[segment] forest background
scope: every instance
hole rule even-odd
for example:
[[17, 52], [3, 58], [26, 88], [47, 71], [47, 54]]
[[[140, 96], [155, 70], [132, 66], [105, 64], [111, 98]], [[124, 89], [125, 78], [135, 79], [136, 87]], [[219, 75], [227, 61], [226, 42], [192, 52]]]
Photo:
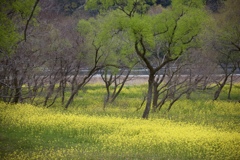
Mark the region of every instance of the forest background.
[[197, 1], [167, 1], [159, 0], [155, 2], [150, 0], [144, 1], [91, 1], [69, 0], [60, 0], [50, 1], [44, 0], [42, 1], [1, 1], [1, 34], [0, 51], [1, 55], [0, 96], [1, 100], [8, 103], [15, 103], [24, 102], [51, 107], [59, 98], [63, 107], [68, 108], [80, 90], [97, 74], [104, 82], [106, 89], [106, 94], [104, 100], [104, 105], [114, 102], [127, 82], [133, 79], [141, 79], [135, 75], [147, 75], [148, 86], [143, 96], [143, 104], [146, 100], [146, 106], [142, 117], [147, 118], [150, 110], [160, 109], [166, 102], [170, 102], [169, 109], [180, 98], [184, 95], [190, 98], [191, 93], [199, 89], [214, 88], [213, 100], [217, 100], [224, 86], [229, 83], [228, 99], [231, 99], [231, 91], [233, 82], [237, 80], [237, 73], [239, 73], [240, 55], [240, 45], [239, 12], [238, 7], [239, 1], [223, 1], [219, 0]]

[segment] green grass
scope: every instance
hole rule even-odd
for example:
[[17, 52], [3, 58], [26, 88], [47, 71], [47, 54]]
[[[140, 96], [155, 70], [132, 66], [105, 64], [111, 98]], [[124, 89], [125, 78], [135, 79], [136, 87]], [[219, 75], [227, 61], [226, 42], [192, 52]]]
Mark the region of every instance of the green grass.
[[0, 102], [0, 158], [3, 159], [225, 159], [240, 159], [239, 149], [240, 151], [240, 105], [236, 101], [240, 94], [239, 86], [234, 86], [231, 101], [226, 99], [227, 88], [225, 88], [223, 93], [218, 101], [211, 101], [213, 91], [193, 93], [191, 101], [184, 98], [178, 101], [168, 113], [165, 105], [159, 112], [151, 113], [149, 120], [144, 120], [140, 118], [144, 108], [136, 111], [142, 101], [142, 96], [146, 88], [146, 85], [138, 86], [129, 86], [125, 88], [119, 98], [113, 104], [109, 104], [105, 110], [103, 110], [104, 87], [100, 85], [89, 85], [82, 93], [81, 91], [67, 111], [57, 104], [49, 108], [38, 107], [27, 104], [9, 105]]

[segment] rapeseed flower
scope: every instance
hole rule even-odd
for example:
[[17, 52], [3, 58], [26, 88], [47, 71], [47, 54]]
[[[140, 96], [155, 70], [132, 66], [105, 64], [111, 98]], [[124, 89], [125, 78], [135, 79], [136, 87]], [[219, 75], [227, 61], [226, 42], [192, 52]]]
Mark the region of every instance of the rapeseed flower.
[[[18, 147], [13, 152], [4, 153], [3, 159], [80, 159], [94, 159], [104, 157], [110, 159], [117, 156], [120, 159], [139, 157], [139, 159], [144, 159], [147, 157], [153, 159], [157, 159], [161, 158], [166, 159], [239, 159], [240, 141], [240, 133], [236, 131], [230, 130], [218, 129], [210, 126], [172, 121], [165, 119], [157, 119], [145, 120], [133, 118], [125, 118], [110, 116], [92, 116], [84, 114], [68, 112], [63, 113], [48, 109], [25, 104], [7, 105], [0, 103], [0, 125], [3, 133], [7, 132], [21, 135], [16, 138], [15, 142]], [[213, 102], [214, 105], [218, 105], [223, 111], [218, 111], [221, 115], [228, 111], [225, 107], [227, 103], [221, 103]], [[234, 110], [231, 106], [227, 108], [234, 114]], [[15, 146], [9, 142], [8, 147]]]

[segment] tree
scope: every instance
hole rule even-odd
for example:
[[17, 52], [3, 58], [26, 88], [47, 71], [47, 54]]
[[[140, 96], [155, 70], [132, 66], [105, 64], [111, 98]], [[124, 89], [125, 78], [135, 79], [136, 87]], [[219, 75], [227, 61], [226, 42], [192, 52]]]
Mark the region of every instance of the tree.
[[9, 54], [13, 52], [18, 42], [22, 40], [23, 38], [26, 42], [27, 30], [29, 28], [30, 22], [39, 11], [39, 7], [37, 7], [39, 0], [34, 1], [30, 0], [1, 0], [0, 5], [0, 20], [2, 24], [0, 26], [0, 36], [2, 37], [0, 43], [0, 58], [5, 55]]
[[[111, 50], [109, 50], [108, 46], [106, 46], [104, 41], [97, 41], [96, 36], [99, 35], [101, 23], [103, 22], [99, 21], [95, 21], [94, 19], [90, 19], [89, 22], [83, 19], [78, 22], [78, 30], [82, 39], [82, 45], [84, 45], [79, 56], [80, 59], [84, 60], [81, 64], [82, 69], [86, 69], [87, 73], [82, 76], [80, 81], [78, 81], [65, 105], [66, 110], [67, 109], [73, 100], [75, 96], [78, 92], [80, 90], [86, 85], [97, 72], [104, 67], [109, 55], [110, 55]], [[92, 27], [95, 26], [96, 28]]]
[[180, 99], [183, 95], [188, 94], [190, 94], [194, 89], [201, 79], [197, 76], [193, 75], [195, 74], [190, 71], [192, 71], [190, 67], [189, 60], [185, 60], [186, 56], [183, 55], [183, 56], [179, 58], [175, 61], [171, 63], [168, 63], [161, 71], [156, 74], [153, 86], [153, 100], [152, 105], [153, 111], [156, 111], [161, 109], [164, 104], [168, 101], [170, 102], [167, 111], [171, 111], [170, 110], [175, 102]]
[[106, 65], [101, 72], [101, 77], [105, 84], [106, 89], [107, 93], [105, 98], [104, 99], [104, 108], [106, 107], [107, 103], [113, 103], [117, 97], [118, 97], [122, 90], [125, 84], [128, 80], [131, 80], [131, 78], [129, 78], [129, 76], [133, 68], [137, 63], [138, 62], [136, 62], [132, 64], [130, 63], [134, 61], [134, 58], [131, 59], [133, 60], [128, 60], [129, 64], [119, 64], [119, 66], [115, 65], [117, 66], [112, 67], [107, 64]]
[[[29, 48], [24, 48], [30, 46], [26, 43], [27, 37], [27, 32], [30, 28], [31, 23], [29, 22], [34, 22], [34, 18], [36, 14], [39, 10], [38, 4], [39, 0], [34, 1], [28, 0], [2, 0], [0, 3], [0, 19], [1, 23], [0, 28], [0, 34], [1, 38], [0, 45], [0, 87], [1, 99], [6, 102], [10, 102], [17, 103], [23, 100], [22, 91], [22, 87], [25, 82], [27, 73], [30, 69], [28, 68], [34, 64], [30, 62], [29, 58], [35, 55], [36, 50], [32, 49], [30, 52]], [[22, 41], [24, 40], [26, 44]]]
[[[180, 57], [186, 50], [197, 45], [197, 41], [196, 38], [201, 29], [201, 25], [204, 16], [203, 5], [201, 1], [194, 0], [192, 1], [173, 1], [170, 8], [157, 15], [147, 15], [146, 12], [149, 7], [145, 0], [134, 1], [136, 0], [122, 1], [117, 1], [113, 0], [107, 1], [99, 0], [97, 1], [89, 0], [87, 4], [87, 8], [93, 8], [100, 7], [100, 9], [110, 9], [108, 10], [116, 9], [115, 11], [111, 11], [106, 14], [106, 17], [113, 18], [104, 25], [104, 32], [101, 34], [107, 39], [111, 39], [118, 33], [127, 37], [127, 45], [132, 46], [133, 50], [140, 61], [140, 63], [149, 70], [148, 89], [146, 105], [142, 118], [148, 118], [152, 103], [153, 93], [153, 86], [156, 74], [160, 70], [169, 63], [174, 61]], [[127, 52], [131, 53], [132, 49]]]
[[215, 57], [213, 61], [222, 69], [223, 73], [223, 77], [217, 81], [218, 87], [214, 95], [214, 100], [217, 100], [223, 88], [228, 81], [231, 76], [230, 85], [228, 97], [230, 100], [230, 94], [232, 86], [232, 77], [237, 69], [239, 68], [240, 58], [240, 21], [239, 17], [240, 13], [238, 6], [240, 5], [240, 1], [227, 0], [219, 12], [219, 13], [213, 15], [214, 19], [214, 23], [211, 30], [207, 34], [208, 40], [206, 41], [207, 51], [215, 52]]

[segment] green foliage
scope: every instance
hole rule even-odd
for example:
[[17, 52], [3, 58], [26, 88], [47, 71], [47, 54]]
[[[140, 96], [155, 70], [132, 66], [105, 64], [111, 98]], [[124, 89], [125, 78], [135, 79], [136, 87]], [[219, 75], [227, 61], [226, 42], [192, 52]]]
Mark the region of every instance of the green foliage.
[[165, 50], [165, 53], [168, 49], [170, 52], [171, 56], [178, 56], [188, 49], [192, 47], [194, 47], [198, 46], [198, 41], [197, 37], [202, 30], [203, 24], [203, 23], [206, 19], [206, 14], [204, 10], [203, 9], [203, 3], [201, 3], [201, 1], [187, 1], [173, 1], [171, 9], [165, 10], [160, 14], [155, 17], [155, 25], [159, 27], [157, 27], [153, 28], [155, 29], [155, 33], [159, 33], [164, 32], [158, 36], [157, 39], [162, 46], [164, 52]]
[[[109, 7], [109, 3], [114, 1], [98, 1], [102, 6], [106, 5], [105, 10], [108, 9], [108, 12], [103, 13], [98, 17], [98, 21], [103, 19], [99, 29], [100, 31], [96, 38], [100, 43], [109, 42], [116, 38], [120, 39], [116, 42], [121, 42], [122, 46], [129, 45], [133, 48], [135, 54], [139, 59], [149, 70], [151, 75], [153, 75], [165, 65], [178, 58], [189, 49], [197, 46], [197, 35], [200, 33], [202, 24], [205, 14], [203, 11], [203, 4], [196, 0], [188, 1], [183, 0], [181, 1], [174, 1], [171, 8], [168, 9], [159, 14], [151, 15], [147, 14], [146, 11], [139, 11], [137, 7], [142, 7], [147, 10], [147, 8], [143, 6], [143, 1], [127, 1], [130, 2], [121, 4], [120, 2], [127, 2], [125, 1], [115, 2], [114, 5], [116, 10], [112, 11]], [[143, 117], [148, 114], [151, 102], [151, 98], [147, 98], [148, 102]], [[166, 58], [162, 59], [157, 55], [161, 52]], [[151, 97], [152, 92], [149, 88], [148, 97]], [[149, 83], [153, 81], [153, 76], [149, 76], [152, 80], [149, 79]], [[92, 5], [93, 1], [89, 1], [90, 5]], [[120, 36], [125, 36], [123, 40]], [[129, 54], [133, 54], [130, 51]]]
[[[1, 24], [0, 27], [0, 35], [1, 39], [0, 44], [0, 52], [2, 52], [7, 53], [7, 54], [12, 52], [12, 50], [18, 41], [19, 41], [20, 37], [20, 36], [17, 32], [14, 26], [13, 22], [8, 19], [5, 14], [1, 13], [0, 14], [0, 21], [5, 23], [3, 24], [5, 25]], [[2, 56], [4, 55], [0, 55], [0, 57]]]
[[115, 11], [110, 13], [106, 16], [102, 16], [100, 15], [95, 19], [92, 18], [88, 20], [80, 20], [78, 24], [78, 30], [81, 36], [83, 37], [85, 45], [84, 46], [88, 54], [93, 54], [94, 52], [94, 48], [96, 47], [100, 47], [100, 51], [102, 55], [106, 56], [105, 63], [109, 65], [119, 66], [119, 62], [126, 65], [127, 66], [132, 64], [132, 61], [134, 64], [134, 58], [133, 58], [131, 63], [128, 59], [127, 56], [131, 55], [134, 51], [132, 45], [132, 40], [131, 42], [127, 36], [126, 36], [128, 33], [117, 34], [118, 30], [121, 29], [127, 30], [127, 28], [126, 28], [129, 24], [129, 19], [125, 18], [122, 13], [118, 11]]
[[92, 31], [93, 33], [93, 29], [90, 21], [88, 21], [83, 19], [78, 22], [78, 27], [77, 25], [78, 29], [78, 30], [80, 34], [80, 35], [84, 36], [88, 36], [86, 35], [91, 34]]
[[[170, 51], [170, 56], [178, 56], [182, 53], [189, 48], [197, 46], [196, 36], [198, 35], [202, 28], [202, 24], [207, 14], [203, 11], [203, 5], [202, 1], [195, 0], [190, 2], [191, 1], [173, 1], [172, 7], [166, 10], [159, 14], [151, 16], [147, 14], [142, 14], [136, 13], [130, 16], [129, 15], [129, 11], [134, 9], [133, 5], [129, 3], [134, 3], [134, 1], [129, 1], [123, 4], [119, 2], [111, 1], [89, 1], [87, 4], [88, 8], [94, 8], [93, 5], [97, 5], [95, 7], [100, 3], [105, 6], [104, 9], [108, 9], [108, 7], [114, 4], [119, 10], [109, 12], [105, 15], [98, 17], [104, 19], [101, 30], [98, 37], [99, 41], [102, 42], [111, 40], [117, 34], [121, 33], [121, 36], [128, 36], [124, 39], [128, 39], [126, 42], [127, 44], [136, 42], [143, 38], [144, 42], [148, 46], [153, 47], [157, 44], [162, 44], [162, 48], [163, 52]], [[132, 6], [132, 8], [124, 9], [119, 9], [122, 6], [128, 7]], [[139, 3], [143, 3], [140, 0]]]
[[[0, 28], [0, 34], [1, 38], [0, 45], [0, 50], [1, 54], [9, 54], [13, 51], [16, 44], [18, 42], [22, 39], [21, 36], [22, 32], [19, 32], [19, 28], [20, 28], [26, 24], [26, 20], [27, 20], [32, 11], [33, 6], [35, 2], [36, 1], [30, 0], [1, 0], [0, 5], [0, 19], [1, 23]], [[36, 14], [41, 10], [38, 6], [34, 14]]]
[[[20, 13], [22, 18], [24, 19], [28, 18], [32, 11], [33, 6], [35, 2], [36, 1], [28, 0], [19, 0], [15, 1], [11, 4], [13, 9], [18, 13]], [[38, 13], [39, 9], [39, 7], [37, 10]]]

